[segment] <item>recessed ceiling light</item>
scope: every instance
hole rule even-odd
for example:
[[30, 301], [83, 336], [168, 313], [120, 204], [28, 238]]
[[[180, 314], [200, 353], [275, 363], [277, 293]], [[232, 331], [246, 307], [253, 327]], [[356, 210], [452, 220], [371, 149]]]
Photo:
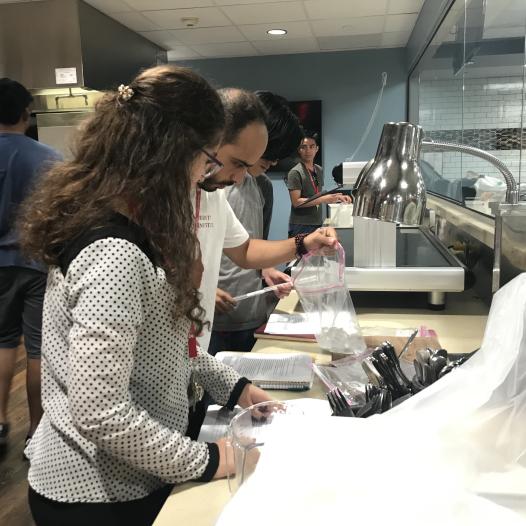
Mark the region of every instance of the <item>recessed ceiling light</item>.
[[287, 34], [287, 30], [283, 29], [271, 29], [266, 32], [270, 35], [275, 35], [273, 36], [279, 35], [283, 35]]

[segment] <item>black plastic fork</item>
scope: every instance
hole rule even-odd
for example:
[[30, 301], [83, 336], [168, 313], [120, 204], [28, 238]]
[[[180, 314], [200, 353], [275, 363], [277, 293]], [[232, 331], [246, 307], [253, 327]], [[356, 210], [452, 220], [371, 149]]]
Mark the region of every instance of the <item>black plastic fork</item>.
[[327, 397], [332, 411], [332, 416], [354, 417], [355, 415], [346, 398], [343, 394], [339, 388], [335, 388], [327, 393]]

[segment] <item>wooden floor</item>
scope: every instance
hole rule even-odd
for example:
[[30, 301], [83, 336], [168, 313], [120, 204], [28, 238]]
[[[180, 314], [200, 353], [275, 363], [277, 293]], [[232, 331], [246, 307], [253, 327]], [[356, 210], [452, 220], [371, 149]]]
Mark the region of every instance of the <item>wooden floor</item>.
[[8, 417], [11, 427], [9, 435], [9, 446], [5, 454], [0, 457], [0, 526], [34, 526], [27, 503], [27, 476], [28, 462], [23, 460], [22, 455], [25, 439], [28, 429], [28, 414], [25, 385], [25, 364], [26, 360], [24, 347], [20, 346], [17, 352], [17, 361], [15, 373], [11, 389]]

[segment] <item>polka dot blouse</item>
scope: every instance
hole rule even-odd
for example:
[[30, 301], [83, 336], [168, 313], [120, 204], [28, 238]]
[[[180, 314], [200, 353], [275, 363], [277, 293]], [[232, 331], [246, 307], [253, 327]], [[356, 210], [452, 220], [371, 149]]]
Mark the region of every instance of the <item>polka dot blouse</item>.
[[[189, 405], [187, 391], [191, 370], [187, 344], [189, 324], [186, 319], [173, 320], [174, 295], [162, 269], [155, 267], [138, 245], [124, 239], [110, 237], [90, 243], [72, 260], [65, 277], [56, 266], [49, 273], [44, 308], [42, 356], [42, 395], [44, 415], [27, 451], [30, 458], [29, 483], [36, 492], [52, 500], [67, 502], [112, 502], [142, 498], [167, 483], [177, 483], [193, 479], [210, 480], [218, 467], [218, 450], [216, 445], [196, 442], [184, 436], [187, 425]], [[218, 403], [233, 406], [246, 382], [236, 372], [199, 350], [197, 365], [199, 381]]]

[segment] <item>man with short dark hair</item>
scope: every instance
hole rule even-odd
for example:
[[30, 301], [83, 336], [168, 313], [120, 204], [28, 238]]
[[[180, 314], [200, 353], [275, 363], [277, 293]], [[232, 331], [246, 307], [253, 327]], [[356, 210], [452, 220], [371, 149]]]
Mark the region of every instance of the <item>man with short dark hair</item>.
[[[200, 288], [201, 306], [205, 311], [205, 319], [212, 329], [216, 307], [221, 301], [235, 305], [231, 297], [219, 297], [221, 290], [217, 288], [222, 253], [226, 256], [241, 269], [262, 269], [293, 259], [296, 254], [303, 254], [310, 250], [316, 250], [335, 246], [337, 233], [332, 229], [321, 230], [304, 237], [275, 241], [252, 238], [236, 216], [227, 199], [225, 188], [245, 181], [247, 171], [260, 170], [259, 166], [270, 166], [274, 160], [261, 160], [268, 144], [267, 113], [264, 106], [255, 94], [243, 90], [230, 88], [219, 91], [227, 115], [225, 135], [228, 141], [221, 144], [217, 152], [211, 153], [211, 162], [217, 162], [223, 167], [220, 171], [199, 184], [199, 188], [195, 195], [196, 226], [204, 269]], [[195, 410], [190, 412], [187, 436], [197, 439], [206, 409], [206, 401], [197, 405]], [[198, 339], [201, 349], [209, 350], [211, 331], [205, 328]], [[291, 285], [283, 285], [289, 289]]]
[[343, 202], [350, 203], [352, 198], [341, 193], [334, 193], [323, 196], [306, 203], [307, 200], [322, 191], [324, 182], [322, 167], [314, 162], [319, 149], [317, 133], [306, 133], [297, 150], [301, 161], [291, 169], [287, 175], [286, 182], [290, 197], [291, 205], [289, 224], [289, 237], [314, 231], [322, 225], [323, 217], [322, 204]]
[[[257, 163], [248, 169], [241, 182], [224, 190], [228, 201], [236, 216], [252, 238], [267, 239], [272, 215], [273, 197], [272, 183], [265, 172], [280, 160], [296, 150], [302, 138], [302, 130], [298, 119], [291, 110], [286, 100], [278, 95], [262, 91], [255, 94], [267, 111], [266, 124], [269, 138], [267, 148]], [[222, 256], [213, 329], [209, 350], [212, 355], [225, 350], [250, 351], [255, 343], [254, 330], [266, 322], [277, 301], [274, 294], [260, 295], [243, 301], [242, 305], [235, 305], [233, 297], [257, 290], [262, 289], [262, 277], [269, 286], [290, 281], [290, 277], [272, 267], [260, 270], [242, 269], [225, 256]], [[235, 108], [228, 108], [227, 113], [235, 113]]]
[[40, 397], [40, 358], [42, 309], [46, 280], [46, 268], [37, 263], [25, 260], [19, 250], [17, 233], [14, 226], [18, 207], [28, 194], [40, 172], [53, 162], [61, 159], [60, 153], [24, 135], [29, 126], [30, 112], [29, 107], [33, 99], [29, 91], [16, 81], [3, 77], [0, 81], [0, 449], [5, 449], [8, 435], [7, 410], [8, 398], [16, 360], [16, 350], [23, 334], [28, 360], [26, 378], [30, 423], [26, 441], [30, 439], [38, 424], [42, 413]]
[[[270, 241], [251, 237], [233, 211], [227, 199], [225, 188], [244, 182], [247, 176], [247, 171], [267, 169], [275, 161], [262, 159], [268, 145], [267, 112], [263, 104], [254, 93], [235, 88], [219, 89], [225, 110], [226, 118], [225, 138], [215, 154], [222, 167], [220, 171], [199, 184], [200, 189], [195, 196], [195, 209], [199, 218], [196, 222], [197, 232], [200, 243], [204, 268], [200, 291], [202, 296], [201, 305], [206, 312], [205, 318], [212, 326], [217, 305], [223, 304], [227, 308], [234, 305], [230, 295], [221, 295], [225, 292], [217, 289], [221, 259], [223, 253], [236, 265], [244, 269], [263, 269], [293, 259], [298, 250], [319, 248], [335, 244], [335, 233], [332, 229], [325, 232], [315, 232], [304, 238]], [[199, 339], [200, 346], [208, 351], [211, 333], [205, 329]]]

